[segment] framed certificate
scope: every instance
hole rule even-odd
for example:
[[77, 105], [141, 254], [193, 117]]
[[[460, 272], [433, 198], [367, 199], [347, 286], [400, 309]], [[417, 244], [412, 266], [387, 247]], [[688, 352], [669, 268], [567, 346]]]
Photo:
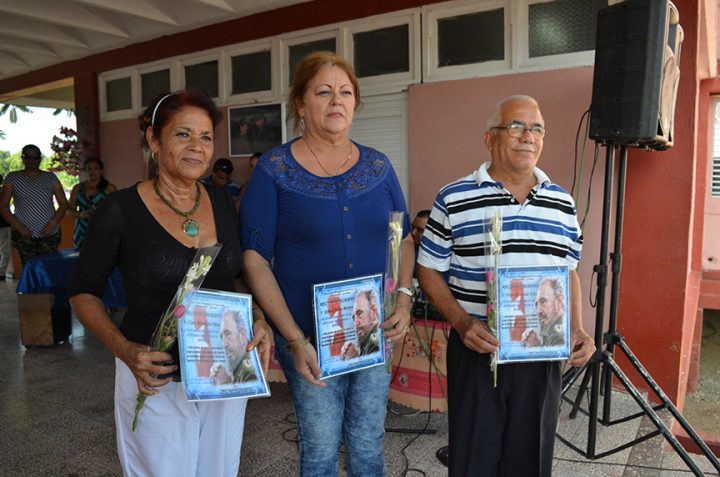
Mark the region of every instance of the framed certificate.
[[252, 303], [250, 295], [228, 292], [222, 292], [201, 289], [188, 293], [183, 302], [178, 324], [179, 349], [182, 378], [188, 400], [192, 401], [249, 397], [269, 396], [270, 392], [260, 364], [257, 349], [247, 352], [246, 348], [253, 336], [251, 311]]
[[500, 344], [498, 352], [498, 363], [533, 361], [564, 360], [568, 358], [570, 353], [570, 315], [569, 270], [568, 266], [536, 266], [532, 267], [497, 267], [497, 314], [498, 324], [497, 333]]
[[382, 282], [382, 274], [378, 274], [345, 280], [318, 284], [314, 285], [313, 291], [316, 339], [319, 365], [322, 379], [378, 365], [385, 363], [384, 340], [380, 326], [383, 321]]

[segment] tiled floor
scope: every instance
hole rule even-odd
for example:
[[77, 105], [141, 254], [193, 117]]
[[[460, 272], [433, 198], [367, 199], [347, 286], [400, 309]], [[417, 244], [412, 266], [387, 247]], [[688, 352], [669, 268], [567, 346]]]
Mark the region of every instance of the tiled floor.
[[[20, 342], [14, 281], [0, 282], [0, 360], [4, 369], [0, 374], [0, 476], [100, 476], [121, 474], [116, 455], [112, 406], [113, 360], [110, 354], [78, 324], [74, 322], [72, 342], [49, 348], [25, 348]], [[297, 474], [297, 457], [291, 400], [285, 384], [272, 384], [272, 398], [252, 400], [248, 408], [239, 476], [291, 476]], [[385, 451], [389, 475], [400, 476], [409, 468], [407, 475], [443, 476], [448, 473], [435, 457], [436, 451], [447, 443], [447, 414], [417, 414], [405, 416], [396, 413], [412, 413], [412, 410], [391, 405], [386, 424], [387, 429], [429, 430], [427, 434], [387, 432]], [[684, 464], [664, 443], [659, 436], [644, 444], [597, 461], [588, 461], [559, 442], [556, 446], [555, 477], [597, 476], [660, 476], [691, 475]], [[600, 430], [597, 440], [599, 450], [610, 448], [637, 434], [640, 423], [636, 422]], [[581, 447], [585, 445], [587, 422], [583, 416], [569, 420], [564, 409], [559, 432]], [[634, 412], [634, 404], [624, 395], [614, 394], [613, 413]], [[718, 475], [705, 460], [697, 458], [708, 475]]]

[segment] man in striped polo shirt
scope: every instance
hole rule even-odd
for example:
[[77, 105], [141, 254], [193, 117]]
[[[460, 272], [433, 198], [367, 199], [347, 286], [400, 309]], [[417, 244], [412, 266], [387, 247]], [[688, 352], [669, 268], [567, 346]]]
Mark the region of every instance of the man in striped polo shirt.
[[[42, 158], [40, 149], [36, 145], [30, 144], [23, 147], [21, 154], [24, 166], [24, 170], [9, 172], [0, 194], [0, 214], [12, 226], [11, 237], [12, 243], [18, 251], [23, 265], [32, 257], [57, 251], [60, 241], [60, 222], [68, 207], [67, 199], [61, 184], [54, 173], [41, 170], [40, 165]], [[14, 202], [14, 214], [10, 209], [11, 198]], [[59, 206], [56, 210], [53, 197]]]
[[497, 387], [493, 387], [493, 378], [489, 365], [489, 353], [497, 350], [498, 341], [486, 325], [485, 245], [487, 240], [484, 224], [499, 211], [503, 219], [501, 265], [568, 265], [571, 269], [571, 366], [582, 366], [595, 352], [594, 341], [583, 331], [580, 281], [575, 269], [580, 258], [582, 238], [572, 197], [536, 166], [542, 150], [545, 126], [537, 101], [527, 96], [511, 96], [499, 102], [489, 116], [484, 137], [491, 159], [474, 172], [444, 187], [437, 196], [421, 243], [417, 273], [423, 291], [452, 326], [447, 353], [449, 428], [449, 476], [550, 476], [560, 394], [561, 364], [557, 361], [503, 364], [498, 369]]

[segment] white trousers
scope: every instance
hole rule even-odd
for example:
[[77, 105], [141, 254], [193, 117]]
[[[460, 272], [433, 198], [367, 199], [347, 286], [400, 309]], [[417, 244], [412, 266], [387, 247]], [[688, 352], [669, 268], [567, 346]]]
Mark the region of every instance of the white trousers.
[[118, 454], [124, 475], [128, 477], [144, 476], [159, 477], [193, 477], [200, 476], [235, 477], [238, 473], [247, 399], [235, 399], [199, 402], [189, 402], [181, 382], [171, 382], [159, 388], [160, 393], [147, 398], [140, 416], [136, 432], [131, 431], [138, 390], [136, 379], [125, 363], [116, 358], [115, 401], [115, 416]]
[[8, 265], [10, 260], [11, 252], [11, 244], [10, 235], [11, 227], [0, 227], [0, 275], [5, 276]]

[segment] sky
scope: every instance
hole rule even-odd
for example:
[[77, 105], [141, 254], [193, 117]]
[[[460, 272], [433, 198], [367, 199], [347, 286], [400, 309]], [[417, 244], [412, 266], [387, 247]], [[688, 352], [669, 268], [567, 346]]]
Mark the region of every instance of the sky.
[[54, 108], [46, 108], [32, 107], [33, 114], [18, 111], [16, 124], [12, 124], [9, 119], [9, 113], [0, 116], [0, 130], [5, 133], [5, 139], [0, 139], [0, 150], [8, 151], [12, 154], [20, 151], [24, 145], [32, 143], [37, 145], [45, 156], [51, 156], [53, 152], [50, 146], [53, 136], [59, 133], [59, 127], [64, 126], [76, 129], [76, 119], [73, 114], [70, 118], [65, 111], [56, 116], [52, 116]]

